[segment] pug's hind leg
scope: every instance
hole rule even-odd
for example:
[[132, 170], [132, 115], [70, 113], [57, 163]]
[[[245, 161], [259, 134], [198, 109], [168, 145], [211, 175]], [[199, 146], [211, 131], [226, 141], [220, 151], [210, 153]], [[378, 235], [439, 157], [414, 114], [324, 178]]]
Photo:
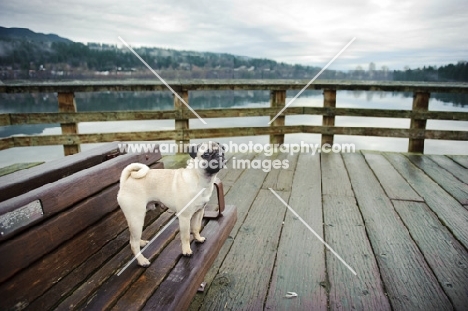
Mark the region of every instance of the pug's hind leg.
[[200, 243], [202, 243], [205, 241], [205, 237], [201, 237], [200, 234], [201, 226], [204, 213], [204, 207], [193, 214], [191, 221], [191, 230], [196, 241]]
[[130, 222], [129, 220], [128, 222], [130, 234], [130, 243], [131, 249], [138, 262], [139, 265], [143, 267], [148, 267], [150, 264], [149, 260], [144, 257], [140, 252], [140, 247], [146, 245], [148, 241], [141, 240], [143, 226], [144, 224], [144, 218], [145, 214], [144, 211], [142, 215], [136, 215], [139, 217], [132, 217]]

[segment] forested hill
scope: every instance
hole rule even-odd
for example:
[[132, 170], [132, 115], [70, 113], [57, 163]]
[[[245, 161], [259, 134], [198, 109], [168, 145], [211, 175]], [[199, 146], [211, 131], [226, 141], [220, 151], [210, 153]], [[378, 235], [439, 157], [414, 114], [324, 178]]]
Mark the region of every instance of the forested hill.
[[14, 40], [23, 40], [39, 42], [62, 42], [69, 43], [74, 42], [68, 39], [63, 38], [55, 34], [48, 34], [38, 33], [34, 32], [29, 29], [25, 28], [8, 28], [0, 26], [0, 40], [5, 40], [9, 41]]
[[[126, 48], [108, 44], [92, 43], [85, 44], [72, 41], [54, 34], [42, 34], [23, 28], [10, 28], [0, 27], [0, 79], [79, 79], [102, 78], [106, 79], [131, 78], [150, 78], [154, 77], [141, 61]], [[290, 78], [299, 79], [312, 79], [319, 71], [320, 67], [288, 64], [272, 60], [220, 53], [172, 50], [154, 47], [143, 47], [134, 49], [149, 65], [167, 79], [231, 79], [235, 78], [250, 79]], [[396, 80], [419, 81], [468, 81], [468, 65], [466, 61], [461, 61], [456, 64], [451, 64], [437, 68], [432, 66], [420, 68], [391, 71], [385, 64], [379, 68], [371, 61], [367, 70], [358, 65], [355, 70], [343, 71], [327, 70], [321, 74], [320, 79]]]
[[[71, 41], [55, 35], [38, 34], [26, 29], [0, 28], [0, 61], [1, 79], [36, 78], [44, 79], [59, 78], [129, 77], [152, 77], [151, 73], [138, 58], [126, 48], [120, 48], [115, 45], [92, 43], [85, 44]], [[248, 57], [222, 53], [217, 53], [173, 50], [153, 47], [143, 47], [134, 49], [151, 67], [164, 73], [167, 79], [176, 78], [302, 78], [312, 77], [321, 69], [316, 67], [279, 63], [273, 60]]]

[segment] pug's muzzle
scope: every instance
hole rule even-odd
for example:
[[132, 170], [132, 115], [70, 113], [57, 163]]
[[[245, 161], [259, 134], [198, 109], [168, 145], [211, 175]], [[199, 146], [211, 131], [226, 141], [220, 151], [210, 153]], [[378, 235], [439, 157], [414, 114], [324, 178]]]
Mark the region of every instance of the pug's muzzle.
[[224, 154], [215, 150], [210, 152], [206, 152], [200, 157], [207, 163], [206, 168], [205, 170], [207, 174], [212, 175], [218, 173], [221, 169], [225, 167], [225, 161]]

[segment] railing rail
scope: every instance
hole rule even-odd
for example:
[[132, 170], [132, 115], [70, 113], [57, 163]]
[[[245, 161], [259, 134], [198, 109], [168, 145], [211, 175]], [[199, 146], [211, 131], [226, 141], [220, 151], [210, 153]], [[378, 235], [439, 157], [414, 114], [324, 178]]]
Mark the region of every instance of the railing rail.
[[[307, 88], [313, 90], [324, 90], [324, 107], [290, 107], [269, 126], [255, 127], [213, 128], [189, 129], [189, 120], [196, 117], [178, 98], [174, 96], [174, 109], [161, 111], [141, 111], [77, 112], [74, 94], [79, 92], [118, 91], [160, 91], [167, 90], [163, 84], [153, 81], [136, 81], [113, 81], [109, 82], [91, 81], [81, 81], [38, 83], [18, 83], [0, 84], [0, 93], [24, 93], [53, 92], [58, 93], [59, 113], [14, 113], [0, 114], [0, 126], [35, 124], [61, 123], [62, 135], [32, 136], [17, 136], [0, 139], [0, 150], [15, 147], [49, 145], [63, 145], [65, 155], [77, 153], [81, 149], [79, 144], [116, 141], [174, 140], [185, 143], [196, 138], [210, 138], [240, 136], [270, 135], [270, 143], [283, 144], [285, 134], [298, 133], [313, 133], [322, 135], [322, 143], [333, 143], [334, 135], [354, 135], [409, 138], [409, 152], [424, 153], [424, 139], [468, 140], [468, 131], [426, 130], [426, 120], [468, 121], [468, 112], [436, 111], [428, 111], [429, 93], [468, 93], [468, 84], [464, 83], [383, 82], [359, 81], [318, 81]], [[270, 90], [270, 108], [204, 109], [196, 111], [203, 118], [222, 118], [256, 116], [266, 116], [272, 119], [286, 104], [286, 90], [300, 90], [309, 81], [287, 80], [212, 80], [194, 81], [184, 81], [170, 82], [171, 87], [188, 103], [189, 99], [189, 92], [203, 90]], [[413, 110], [336, 108], [336, 92], [339, 90], [379, 91], [390, 92], [413, 92]], [[175, 119], [175, 130], [139, 132], [79, 134], [77, 122], [97, 122], [131, 120], [166, 120]], [[335, 127], [335, 116], [354, 116], [400, 118], [407, 118], [411, 120], [410, 128]], [[323, 117], [322, 126], [297, 125], [285, 126], [285, 115], [319, 115]]]

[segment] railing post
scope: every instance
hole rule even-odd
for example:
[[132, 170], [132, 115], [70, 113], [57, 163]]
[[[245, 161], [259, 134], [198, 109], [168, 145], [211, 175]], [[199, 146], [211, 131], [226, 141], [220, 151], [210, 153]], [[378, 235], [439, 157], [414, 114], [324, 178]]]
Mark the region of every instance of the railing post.
[[[273, 108], [278, 108], [278, 111], [284, 107], [286, 102], [286, 90], [272, 90], [270, 93], [270, 106]], [[284, 144], [284, 134], [270, 134], [270, 144], [277, 144], [281, 145]], [[271, 127], [280, 126], [285, 126], [285, 116], [280, 114], [270, 125]], [[270, 121], [271, 119], [274, 117], [270, 117]]]
[[[323, 93], [324, 99], [324, 107], [328, 107], [335, 108], [336, 106], [336, 90], [325, 89]], [[322, 126], [332, 126], [332, 128], [335, 124], [335, 117], [334, 115], [330, 116], [325, 116], [324, 114], [322, 121]], [[328, 144], [332, 145], [334, 141], [334, 135], [332, 134], [322, 134], [321, 145]]]
[[[428, 111], [428, 108], [430, 93], [426, 92], [415, 92], [413, 96], [413, 100], [412, 111], [415, 112], [424, 112]], [[424, 153], [424, 142], [425, 142], [424, 138], [418, 139], [410, 138], [409, 141], [408, 152], [419, 153]], [[413, 117], [411, 120], [410, 129], [410, 134], [412, 131], [411, 130], [425, 130], [427, 121], [426, 119], [422, 120], [420, 119], [418, 120]]]
[[[75, 100], [73, 92], [58, 92], [58, 107], [59, 112], [77, 112]], [[61, 128], [62, 134], [78, 134], [78, 123], [61, 123]], [[80, 144], [73, 144], [71, 145], [64, 145], [64, 155], [66, 156], [78, 153], [80, 152]]]
[[[189, 120], [186, 116], [186, 111], [188, 111], [187, 107], [178, 97], [174, 95], [174, 108], [177, 112], [175, 122], [175, 130], [177, 131], [176, 144], [178, 144], [178, 153], [184, 153], [184, 149], [183, 146], [189, 144], [190, 140], [186, 138], [185, 131], [189, 129]], [[187, 90], [183, 90], [178, 92], [179, 96], [185, 101], [185, 103], [189, 104], [188, 99], [189, 95]]]

